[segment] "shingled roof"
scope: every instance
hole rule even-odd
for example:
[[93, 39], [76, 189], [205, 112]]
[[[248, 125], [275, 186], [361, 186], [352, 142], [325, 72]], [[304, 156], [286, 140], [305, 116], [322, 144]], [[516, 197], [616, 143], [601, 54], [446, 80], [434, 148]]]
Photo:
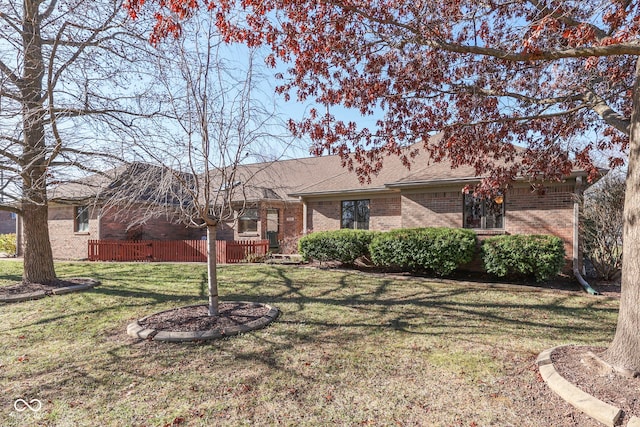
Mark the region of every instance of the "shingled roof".
[[[322, 176], [316, 181], [307, 181], [307, 186], [302, 186], [288, 195], [292, 197], [301, 196], [326, 195], [359, 192], [372, 192], [391, 191], [393, 187], [403, 183], [442, 181], [461, 181], [477, 179], [474, 168], [469, 166], [464, 166], [453, 169], [449, 161], [433, 162], [426, 153], [420, 152], [412, 161], [410, 167], [405, 166], [398, 156], [390, 156], [384, 159], [383, 169], [377, 174], [370, 176], [370, 182], [361, 183], [356, 174], [341, 167], [329, 174], [323, 169], [318, 168], [311, 176]], [[331, 155], [327, 160], [331, 159], [334, 164], [340, 165], [340, 157]]]
[[[59, 203], [74, 203], [88, 201], [93, 199], [110, 200], [121, 200], [125, 198], [129, 201], [163, 203], [180, 203], [174, 198], [181, 192], [174, 180], [170, 179], [172, 174], [168, 168], [156, 166], [141, 162], [135, 162], [113, 168], [98, 174], [94, 174], [75, 181], [66, 182], [52, 188], [48, 193], [48, 200]], [[183, 174], [185, 182], [193, 181], [189, 174]], [[167, 191], [166, 188], [171, 188], [176, 191]]]
[[[239, 165], [233, 180], [242, 184], [234, 192], [234, 201], [256, 202], [260, 200], [271, 200], [294, 201], [302, 197], [322, 196], [355, 193], [391, 192], [404, 187], [441, 185], [449, 183], [466, 183], [479, 180], [472, 166], [453, 167], [449, 161], [434, 162], [424, 150], [419, 150], [418, 155], [413, 159], [409, 168], [404, 165], [398, 156], [385, 157], [382, 170], [377, 174], [371, 175], [369, 182], [361, 183], [356, 173], [349, 171], [342, 166], [342, 160], [338, 155], [282, 160], [242, 165]], [[76, 200], [93, 197], [111, 191], [117, 191], [116, 186], [125, 182], [127, 186], [134, 182], [137, 174], [161, 173], [162, 168], [141, 163], [137, 163], [107, 171], [103, 174], [91, 176], [77, 182], [67, 183], [56, 188], [51, 193], [51, 200]], [[224, 187], [216, 173], [211, 173], [212, 191]], [[574, 175], [585, 175], [580, 171], [574, 171]], [[420, 147], [415, 144], [411, 149]], [[147, 190], [153, 192], [157, 198], [157, 192]], [[123, 180], [123, 176], [129, 177]]]
[[[257, 200], [266, 198], [261, 193], [263, 189], [271, 189], [275, 198], [283, 200], [294, 200], [300, 197], [339, 194], [393, 191], [391, 187], [405, 183], [409, 184], [420, 181], [456, 180], [460, 181], [476, 179], [474, 168], [469, 166], [453, 168], [450, 162], [444, 161], [437, 163], [430, 160], [428, 154], [420, 150], [408, 169], [397, 155], [385, 158], [382, 170], [377, 174], [370, 176], [370, 182], [361, 183], [356, 173], [342, 166], [342, 161], [339, 155], [314, 157], [253, 164], [241, 166], [237, 176], [243, 183], [249, 200]], [[406, 149], [409, 151], [420, 147], [420, 143]]]

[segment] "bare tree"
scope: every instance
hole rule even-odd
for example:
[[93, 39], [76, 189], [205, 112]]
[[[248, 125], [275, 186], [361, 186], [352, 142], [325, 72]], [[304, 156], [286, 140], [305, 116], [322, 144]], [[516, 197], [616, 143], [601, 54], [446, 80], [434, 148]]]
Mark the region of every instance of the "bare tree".
[[608, 281], [619, 277], [622, 266], [622, 257], [623, 217], [625, 190], [625, 181], [623, 176], [610, 173], [587, 191], [584, 196], [584, 206], [581, 223], [584, 239], [585, 254], [592, 264], [598, 277]]
[[178, 40], [167, 40], [157, 48], [167, 57], [160, 64], [161, 71], [157, 81], [167, 95], [163, 118], [157, 122], [157, 135], [154, 143], [137, 145], [140, 155], [153, 165], [147, 167], [148, 175], [136, 174], [136, 182], [111, 197], [109, 204], [122, 210], [141, 200], [145, 201], [145, 214], [140, 216], [140, 222], [158, 215], [170, 215], [191, 226], [206, 228], [208, 244], [208, 269], [209, 315], [218, 315], [218, 295], [216, 269], [216, 237], [220, 224], [232, 225], [248, 206], [248, 200], [254, 189], [253, 177], [263, 171], [263, 167], [244, 167], [251, 160], [281, 157], [289, 145], [286, 127], [280, 122], [272, 107], [267, 106], [263, 101], [267, 95], [260, 92], [259, 84], [263, 79], [255, 62], [256, 52], [244, 49], [234, 52], [234, 47], [225, 44], [218, 34], [211, 15], [188, 22], [190, 28], [187, 36]]
[[48, 231], [48, 187], [85, 172], [93, 172], [125, 157], [125, 151], [120, 142], [133, 136], [138, 128], [137, 119], [149, 114], [151, 107], [145, 105], [143, 87], [152, 82], [142, 61], [152, 51], [144, 44], [144, 37], [131, 25], [120, 1], [102, 0], [13, 0], [0, 2], [0, 169], [3, 173], [0, 208], [22, 215], [25, 241], [23, 281], [47, 283], [56, 279]]

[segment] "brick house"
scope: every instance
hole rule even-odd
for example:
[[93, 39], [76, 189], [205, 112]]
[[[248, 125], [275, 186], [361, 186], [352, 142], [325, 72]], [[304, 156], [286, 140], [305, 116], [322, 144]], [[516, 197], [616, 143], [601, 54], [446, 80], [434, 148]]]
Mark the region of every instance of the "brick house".
[[205, 234], [203, 230], [189, 227], [166, 215], [159, 215], [141, 223], [140, 219], [146, 214], [148, 208], [144, 195], [134, 195], [139, 199], [138, 208], [129, 206], [125, 210], [112, 206], [106, 206], [102, 202], [114, 188], [122, 187], [122, 177], [145, 173], [151, 167], [137, 163], [129, 166], [117, 168], [98, 175], [93, 175], [81, 180], [62, 184], [53, 189], [49, 195], [49, 230], [53, 254], [56, 259], [87, 259], [88, 240], [181, 240], [201, 239]]
[[[361, 184], [355, 174], [344, 169], [338, 155], [268, 162], [240, 166], [237, 176], [242, 185], [244, 202], [237, 200], [239, 207], [235, 221], [219, 227], [218, 240], [270, 239], [275, 249], [285, 253], [295, 253], [299, 236], [309, 232], [345, 228], [359, 228], [384, 231], [399, 228], [437, 226], [473, 228], [480, 237], [499, 234], [551, 234], [563, 238], [568, 260], [578, 256], [573, 253], [577, 222], [575, 218], [576, 196], [586, 182], [586, 172], [575, 171], [561, 182], [546, 184], [545, 194], [532, 191], [531, 184], [524, 179], [517, 181], [503, 194], [492, 199], [477, 199], [461, 190], [466, 186], [480, 181], [471, 167], [452, 168], [447, 162], [433, 163], [419, 155], [409, 170], [395, 157], [388, 157], [380, 174], [371, 177], [371, 183]], [[54, 195], [49, 214], [49, 224], [54, 255], [58, 258], [86, 258], [88, 239], [147, 239], [171, 240], [204, 238], [204, 230], [184, 226], [171, 218], [159, 218], [140, 224], [135, 221], [136, 213], [131, 211], [124, 215], [102, 207], [92, 200], [98, 190], [116, 181], [91, 177], [83, 182], [61, 186]]]
[[431, 226], [467, 228], [474, 229], [480, 238], [500, 234], [549, 234], [558, 236], [564, 241], [566, 253], [570, 261], [574, 256], [574, 243], [577, 223], [575, 217], [576, 194], [581, 191], [587, 174], [582, 171], [575, 171], [561, 182], [546, 184], [544, 195], [532, 190], [531, 184], [524, 180], [517, 181], [505, 193], [491, 199], [474, 198], [473, 194], [463, 193], [463, 187], [480, 182], [472, 167], [451, 168], [447, 162], [421, 165], [417, 163], [408, 171], [398, 159], [388, 158], [381, 173], [368, 184], [361, 185], [353, 174], [343, 172], [290, 194], [299, 198], [303, 206], [303, 232], [327, 230], [342, 228], [360, 228], [383, 231], [399, 228], [427, 227]]
[[[256, 238], [264, 237], [268, 227], [265, 223], [268, 203], [277, 201], [287, 207], [286, 214], [279, 217], [279, 225], [288, 227], [279, 230], [278, 238], [292, 241], [283, 250], [294, 253], [298, 236], [314, 231], [334, 230], [341, 228], [359, 228], [384, 231], [400, 228], [437, 226], [469, 228], [474, 229], [480, 238], [501, 234], [552, 234], [563, 239], [569, 264], [573, 258], [579, 259], [579, 244], [574, 255], [574, 241], [577, 235], [577, 196], [586, 184], [586, 172], [575, 170], [561, 182], [546, 182], [544, 194], [534, 190], [527, 179], [516, 180], [505, 193], [491, 199], [480, 199], [462, 191], [465, 186], [472, 186], [480, 181], [472, 167], [452, 168], [449, 162], [433, 163], [419, 154], [410, 170], [406, 168], [397, 157], [387, 157], [380, 173], [371, 177], [371, 183], [361, 184], [356, 175], [343, 168], [339, 156], [331, 156], [290, 160], [247, 166], [261, 172], [252, 171], [250, 182], [265, 190], [272, 190], [273, 199], [256, 197], [254, 201], [259, 211], [255, 213], [253, 229]], [[238, 233], [233, 238], [253, 236]]]

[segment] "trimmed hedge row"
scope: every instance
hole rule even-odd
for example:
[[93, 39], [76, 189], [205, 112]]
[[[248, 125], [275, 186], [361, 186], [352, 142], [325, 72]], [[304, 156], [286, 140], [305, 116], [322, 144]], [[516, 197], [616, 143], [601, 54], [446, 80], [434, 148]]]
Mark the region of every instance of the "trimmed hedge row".
[[564, 245], [561, 239], [555, 236], [545, 235], [505, 235], [488, 238], [484, 241], [481, 249], [484, 265], [487, 272], [497, 275], [498, 277], [529, 276], [533, 275], [537, 281], [543, 281], [558, 274], [565, 262], [565, 252]]
[[[359, 257], [369, 257], [375, 266], [396, 268], [408, 271], [429, 271], [442, 276], [450, 274], [464, 264], [472, 260], [477, 247], [477, 237], [474, 231], [466, 229], [442, 228], [418, 228], [379, 232], [363, 230], [340, 230], [311, 233], [299, 240], [299, 252], [305, 260], [334, 261], [351, 264]], [[565, 262], [565, 252], [562, 240], [558, 237], [546, 235], [502, 235], [488, 238], [483, 241], [481, 247], [481, 255], [486, 271], [500, 277], [534, 276], [537, 281], [543, 281], [558, 274]]]
[[342, 229], [340, 230], [316, 232], [303, 237], [298, 241], [298, 249], [300, 253], [306, 261], [313, 259], [321, 262], [328, 261], [337, 261], [347, 264], [351, 264], [358, 258], [362, 256], [368, 256], [369, 252], [368, 248], [371, 241], [379, 232], [360, 230]]
[[445, 228], [421, 228], [417, 229], [399, 229], [380, 234], [373, 239], [370, 246], [371, 260], [377, 266], [400, 268], [404, 270], [415, 271], [425, 270], [434, 272], [439, 275], [447, 275], [456, 270], [459, 266], [468, 262], [473, 258], [476, 246], [476, 235], [472, 230]]

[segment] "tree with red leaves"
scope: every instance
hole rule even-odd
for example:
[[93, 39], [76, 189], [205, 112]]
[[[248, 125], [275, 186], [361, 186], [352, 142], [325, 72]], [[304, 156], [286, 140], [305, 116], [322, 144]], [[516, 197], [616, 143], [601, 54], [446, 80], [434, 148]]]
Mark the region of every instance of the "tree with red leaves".
[[[517, 176], [534, 176], [560, 180], [576, 167], [586, 169], [593, 180], [599, 173], [594, 159], [598, 152], [629, 153], [625, 214], [624, 255], [620, 312], [616, 334], [604, 357], [615, 366], [640, 373], [640, 234], [640, 175], [636, 170], [640, 157], [640, 47], [640, 5], [634, 0], [561, 1], [553, 0], [440, 0], [147, 0], [129, 0], [128, 5], [132, 17], [142, 7], [154, 7], [157, 21], [150, 41], [157, 43], [167, 36], [180, 36], [180, 23], [204, 7], [214, 12], [217, 27], [227, 41], [271, 48], [267, 62], [274, 66], [279, 60], [291, 65], [277, 90], [288, 99], [311, 100], [322, 108], [311, 111], [307, 119], [290, 125], [295, 134], [311, 136], [316, 154], [327, 151], [342, 154], [345, 163], [364, 179], [381, 169], [385, 155], [400, 155], [409, 166], [412, 153], [401, 148], [420, 140], [434, 161], [448, 158], [454, 165], [473, 164], [479, 176], [487, 176], [479, 190], [506, 185]], [[334, 114], [338, 106], [381, 117], [373, 128], [361, 127]], [[622, 155], [608, 155], [609, 167], [621, 166]], [[443, 138], [429, 138], [440, 131]]]

